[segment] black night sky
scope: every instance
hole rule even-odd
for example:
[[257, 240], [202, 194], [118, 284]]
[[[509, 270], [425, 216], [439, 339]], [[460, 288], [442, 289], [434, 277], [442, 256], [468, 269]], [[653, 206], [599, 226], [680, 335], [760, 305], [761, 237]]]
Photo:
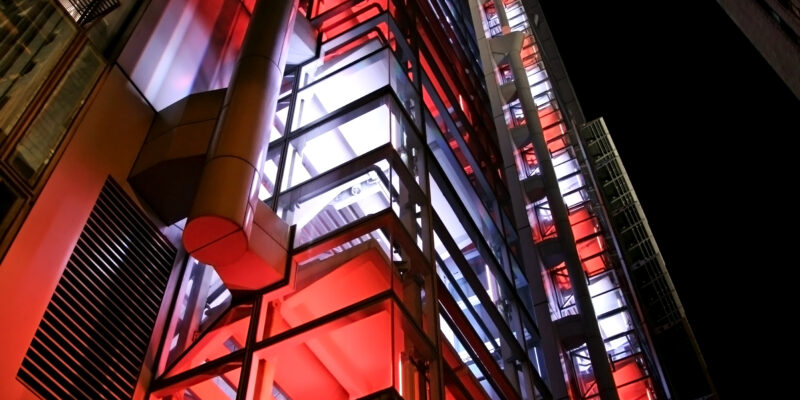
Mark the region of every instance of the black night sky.
[[788, 192], [796, 189], [796, 155], [791, 154], [800, 119], [800, 103], [717, 3], [710, 0], [686, 2], [583, 2], [559, 0], [540, 0], [587, 119], [604, 116], [644, 208], [722, 398], [742, 398], [744, 392], [760, 398], [780, 398], [772, 391], [793, 391], [772, 374], [781, 368], [775, 364], [796, 340], [784, 324], [797, 316], [796, 301], [790, 301], [797, 262], [779, 260], [795, 244], [775, 230], [779, 226], [791, 232], [797, 223], [796, 201]]

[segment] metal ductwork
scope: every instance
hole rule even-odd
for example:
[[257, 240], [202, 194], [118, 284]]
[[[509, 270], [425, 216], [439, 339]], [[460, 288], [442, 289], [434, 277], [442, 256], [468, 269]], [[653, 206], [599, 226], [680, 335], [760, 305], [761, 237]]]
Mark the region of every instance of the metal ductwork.
[[183, 243], [189, 253], [200, 261], [214, 266], [226, 286], [234, 290], [256, 290], [280, 281], [285, 275], [289, 227], [257, 198], [262, 164], [268, 149], [269, 133], [274, 116], [297, 7], [297, 0], [284, 2], [269, 2], [261, 0], [256, 4], [239, 59], [223, 104], [206, 162], [184, 232]]

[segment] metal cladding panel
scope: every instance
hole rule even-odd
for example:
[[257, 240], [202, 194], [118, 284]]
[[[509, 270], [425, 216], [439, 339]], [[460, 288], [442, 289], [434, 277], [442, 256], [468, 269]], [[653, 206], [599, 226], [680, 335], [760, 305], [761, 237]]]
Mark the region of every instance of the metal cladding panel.
[[18, 372], [17, 378], [41, 398], [83, 398], [128, 399], [132, 397], [176, 253], [175, 249], [146, 218], [115, 181], [108, 178], [81, 234]]

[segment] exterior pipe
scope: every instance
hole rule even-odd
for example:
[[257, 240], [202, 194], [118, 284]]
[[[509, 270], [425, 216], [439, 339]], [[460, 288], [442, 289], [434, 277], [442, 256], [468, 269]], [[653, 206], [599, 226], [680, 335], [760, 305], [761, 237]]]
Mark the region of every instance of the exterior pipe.
[[261, 0], [256, 3], [244, 41], [241, 54], [234, 71], [211, 143], [206, 162], [184, 232], [183, 241], [188, 252], [199, 261], [213, 265], [229, 289], [249, 290], [258, 289], [279, 280], [284, 267], [289, 228], [271, 210], [258, 200], [257, 195], [261, 179], [261, 169], [268, 149], [269, 133], [274, 117], [298, 0], [274, 2]]
[[[615, 400], [619, 399], [603, 340], [595, 314], [585, 274], [582, 268], [568, 216], [568, 212], [559, 188], [555, 172], [530, 88], [525, 69], [519, 52], [515, 50], [509, 54], [509, 63], [512, 70], [517, 91], [538, 163], [542, 172], [545, 194], [551, 209], [558, 238], [565, 257], [565, 264], [575, 297], [577, 308], [581, 316], [581, 327], [583, 331], [600, 397], [604, 400]], [[498, 16], [504, 34], [522, 34], [520, 33], [505, 33], [511, 31], [502, 1], [494, 0]]]

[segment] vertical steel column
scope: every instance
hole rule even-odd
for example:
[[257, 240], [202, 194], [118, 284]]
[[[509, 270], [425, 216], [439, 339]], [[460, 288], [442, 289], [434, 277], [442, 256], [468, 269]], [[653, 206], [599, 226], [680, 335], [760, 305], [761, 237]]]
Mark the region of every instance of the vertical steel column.
[[[515, 177], [518, 175], [511, 138], [505, 126], [505, 121], [497, 122], [497, 118], [503, 121], [502, 104], [492, 99], [492, 111], [495, 118], [499, 145], [505, 173], [509, 178], [507, 183], [512, 207], [514, 228], [520, 240], [520, 262], [528, 279], [533, 305], [533, 312], [539, 332], [540, 340], [539, 344], [542, 352], [545, 373], [541, 374], [550, 390], [553, 400], [569, 400], [567, 386], [560, 357], [560, 347], [555, 328], [550, 316], [549, 303], [545, 290], [539, 258], [533, 243], [533, 237], [525, 207], [521, 184]], [[478, 9], [485, 1], [470, 0], [470, 7], [482, 61], [488, 91], [499, 91], [495, 77], [491, 51], [488, 47], [489, 40], [482, 29], [482, 14]], [[510, 32], [510, 28], [506, 25], [505, 31]]]
[[[600, 397], [605, 400], [615, 400], [619, 399], [607, 355], [594, 310], [587, 282], [575, 244], [574, 237], [568, 217], [568, 211], [560, 191], [556, 175], [541, 125], [524, 66], [520, 54], [513, 50], [509, 56], [509, 62], [511, 67], [518, 96], [530, 135], [536, 157], [540, 167], [546, 197], [550, 206], [560, 245], [564, 254], [566, 267], [572, 286], [577, 308], [581, 316], [581, 323]], [[493, 0], [504, 35], [511, 31], [502, 1]]]
[[[272, 2], [261, 0], [256, 3], [239, 58], [226, 95], [199, 185], [184, 233], [183, 241], [188, 251], [196, 258], [215, 267], [229, 265], [241, 260], [247, 253], [256, 248], [251, 241], [254, 226], [261, 231], [256, 242], [265, 240], [279, 243], [287, 230], [269, 209], [262, 210], [257, 195], [261, 178], [260, 173], [268, 147], [270, 127], [273, 122], [298, 0]], [[257, 207], [261, 224], [253, 224]], [[255, 249], [256, 256], [265, 257]], [[242, 279], [234, 273], [235, 279]]]

